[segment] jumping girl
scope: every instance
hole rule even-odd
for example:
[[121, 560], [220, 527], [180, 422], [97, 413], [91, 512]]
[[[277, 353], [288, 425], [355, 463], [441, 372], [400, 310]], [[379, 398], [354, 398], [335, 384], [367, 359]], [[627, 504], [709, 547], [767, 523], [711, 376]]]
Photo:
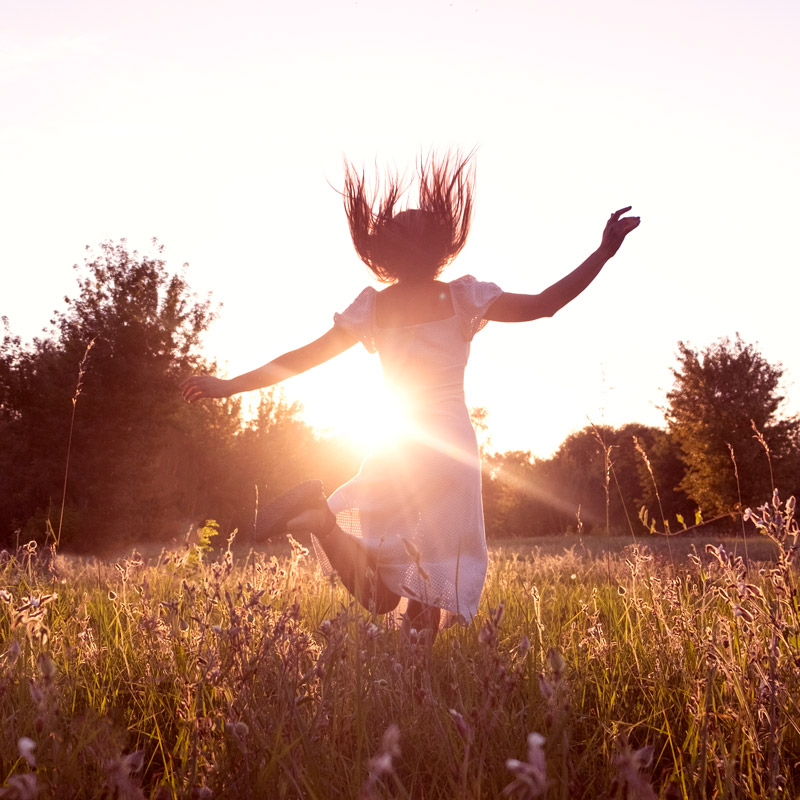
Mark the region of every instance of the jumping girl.
[[387, 384], [402, 400], [405, 419], [404, 435], [369, 455], [357, 475], [326, 499], [319, 481], [304, 482], [259, 511], [256, 538], [267, 539], [286, 531], [311, 531], [325, 571], [335, 570], [348, 590], [365, 607], [380, 615], [394, 609], [402, 596], [408, 599], [402, 629], [428, 630], [431, 642], [439, 626], [441, 609], [471, 621], [477, 610], [487, 568], [478, 446], [464, 397], [463, 378], [472, 338], [488, 321], [523, 322], [551, 316], [585, 290], [639, 222], [639, 217], [623, 216], [631, 207], [614, 212], [606, 224], [599, 248], [572, 272], [539, 294], [515, 294], [468, 275], [446, 283], [438, 277], [464, 246], [470, 226], [474, 176], [470, 157], [448, 156], [419, 163], [419, 208], [397, 210], [404, 191], [398, 177], [388, 177], [382, 194], [368, 192], [363, 174], [346, 165], [344, 203], [355, 251], [387, 289], [365, 288], [348, 308], [334, 317], [334, 326], [320, 338], [253, 371], [227, 380], [206, 376], [191, 377], [182, 384], [183, 397], [190, 402], [264, 388], [315, 367], [361, 342], [369, 352], [378, 352]]

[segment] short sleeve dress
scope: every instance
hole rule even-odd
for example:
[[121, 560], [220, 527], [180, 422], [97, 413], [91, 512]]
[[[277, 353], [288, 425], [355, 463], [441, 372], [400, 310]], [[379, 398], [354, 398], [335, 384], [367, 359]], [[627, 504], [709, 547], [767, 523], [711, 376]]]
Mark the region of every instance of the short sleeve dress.
[[[393, 395], [399, 398], [404, 420], [400, 435], [376, 448], [364, 461], [357, 475], [330, 495], [329, 504], [342, 530], [360, 539], [374, 554], [379, 574], [387, 587], [398, 595], [417, 600], [471, 620], [476, 613], [486, 574], [487, 558], [481, 494], [481, 469], [476, 439], [464, 397], [464, 374], [473, 335], [485, 325], [484, 313], [503, 291], [493, 283], [480, 282], [468, 275], [449, 283], [454, 315], [448, 318], [404, 327], [378, 328], [375, 319], [376, 289], [366, 288], [343, 313], [334, 315], [335, 325], [349, 330], [371, 352], [379, 353], [385, 381]], [[318, 547], [324, 571], [331, 567]]]

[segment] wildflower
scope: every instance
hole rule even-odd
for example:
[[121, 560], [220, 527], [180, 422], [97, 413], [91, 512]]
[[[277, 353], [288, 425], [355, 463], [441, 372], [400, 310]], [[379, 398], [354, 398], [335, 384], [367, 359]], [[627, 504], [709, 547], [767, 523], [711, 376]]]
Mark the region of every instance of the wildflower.
[[499, 627], [505, 614], [505, 602], [502, 600], [498, 607], [490, 612], [491, 617], [493, 622], [495, 626]]
[[144, 750], [139, 750], [125, 756], [122, 762], [123, 769], [129, 774], [141, 771], [144, 765]]
[[144, 794], [132, 776], [141, 771], [144, 765], [144, 750], [139, 750], [124, 756], [121, 756], [106, 764], [108, 779], [107, 784], [111, 791], [112, 796], [117, 796], [133, 800], [144, 800]]
[[298, 561], [306, 557], [309, 553], [309, 549], [304, 546], [293, 537], [287, 534], [287, 538], [291, 547], [293, 560], [294, 559]]
[[507, 759], [506, 766], [516, 778], [504, 788], [503, 795], [517, 795], [524, 798], [535, 798], [544, 794], [546, 787], [546, 766], [543, 748], [545, 740], [541, 734], [535, 732], [528, 734], [528, 760], [524, 762], [514, 759]]
[[559, 679], [564, 674], [566, 667], [566, 662], [561, 654], [554, 648], [549, 648], [547, 655], [547, 661], [555, 679]]
[[249, 733], [249, 728], [246, 723], [240, 721], [233, 723], [227, 723], [225, 727], [227, 731], [241, 741], [245, 739]]
[[4, 787], [0, 788], [0, 798], [9, 798], [9, 800], [35, 800], [38, 794], [37, 779], [35, 773], [25, 773], [10, 776]]
[[732, 608], [735, 617], [740, 617], [750, 624], [754, 621], [754, 617], [752, 613], [748, 610], [742, 606], [738, 604], [734, 604]]
[[399, 740], [400, 734], [398, 726], [392, 722], [384, 733], [381, 745], [381, 752], [369, 760], [369, 773], [362, 789], [362, 796], [366, 798], [375, 797], [373, 789], [378, 781], [383, 777], [393, 773], [393, 759], [400, 756]]
[[454, 709], [450, 709], [449, 712], [456, 726], [457, 731], [462, 739], [467, 742], [471, 741], [472, 736], [470, 728], [460, 713]]
[[383, 776], [392, 772], [392, 756], [387, 752], [382, 752], [370, 760], [370, 772], [369, 777], [373, 782]]
[[621, 737], [618, 754], [613, 757], [613, 763], [617, 770], [614, 782], [621, 791], [619, 796], [626, 797], [635, 797], [641, 800], [657, 800], [657, 796], [650, 783], [642, 774], [643, 770], [651, 765], [654, 749], [652, 745], [646, 746], [637, 750], [632, 750], [625, 737]]
[[31, 682], [29, 686], [29, 692], [33, 701], [35, 705], [40, 706], [44, 699], [44, 694], [40, 688], [35, 683]]
[[18, 741], [18, 749], [20, 757], [26, 760], [26, 761], [30, 767], [35, 767], [36, 763], [36, 759], [34, 753], [37, 744], [29, 737], [21, 737]]
[[54, 680], [56, 673], [56, 667], [53, 661], [46, 654], [42, 653], [37, 657], [37, 666], [43, 678], [48, 682]]

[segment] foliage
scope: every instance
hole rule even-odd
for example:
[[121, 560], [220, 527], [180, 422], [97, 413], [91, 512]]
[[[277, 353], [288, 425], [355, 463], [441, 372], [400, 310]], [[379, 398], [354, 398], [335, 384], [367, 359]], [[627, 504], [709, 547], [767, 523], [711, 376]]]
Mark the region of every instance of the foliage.
[[548, 554], [526, 543], [493, 552], [482, 607], [473, 625], [442, 630], [430, 653], [413, 637], [404, 645], [394, 617], [373, 618], [351, 605], [341, 587], [321, 582], [302, 545], [280, 556], [249, 555], [238, 567], [229, 549], [210, 562], [193, 562], [190, 550], [162, 554], [151, 567], [135, 554], [112, 565], [56, 558], [36, 547], [3, 556], [0, 571], [0, 790], [8, 797], [21, 787], [41, 797], [405, 797], [448, 798], [513, 797], [771, 798], [800, 792], [800, 707], [795, 503], [775, 498], [749, 515], [775, 548], [775, 560], [756, 566], [717, 544], [673, 568], [643, 546], [627, 546], [604, 563], [577, 547]]
[[[53, 317], [50, 333], [25, 347], [4, 322], [0, 364], [0, 540], [48, 539], [90, 552], [144, 539], [175, 540], [212, 517], [226, 535], [237, 528], [245, 538], [252, 532], [256, 506], [314, 474], [331, 490], [355, 475], [362, 454], [339, 439], [319, 437], [302, 419], [301, 408], [274, 389], [260, 393], [253, 416], [244, 416], [240, 399], [187, 405], [181, 401], [177, 385], [186, 374], [216, 371], [200, 354], [200, 338], [214, 317], [212, 304], [193, 295], [183, 275], [169, 272], [157, 242], [149, 256], [129, 251], [124, 241], [104, 244], [78, 268], [77, 294]], [[592, 533], [639, 529], [638, 517], [661, 528], [680, 515], [691, 520], [698, 504], [707, 518], [734, 509], [769, 491], [775, 479], [794, 490], [800, 483], [800, 425], [795, 418], [779, 418], [781, 367], [768, 364], [754, 347], [725, 338], [700, 353], [681, 342], [679, 362], [669, 400], [667, 431], [632, 423], [618, 428], [591, 425], [568, 436], [551, 459], [533, 459], [528, 451], [490, 452], [486, 409], [472, 409], [471, 418], [479, 434], [484, 473], [483, 494], [487, 536], [509, 538], [571, 532]]]
[[[586, 533], [614, 530], [632, 530], [638, 509], [643, 504], [657, 511], [654, 485], [676, 485], [684, 472], [675, 473], [674, 446], [668, 434], [658, 429], [634, 423], [617, 428], [591, 425], [567, 437], [551, 459], [533, 459], [528, 451], [515, 451], [484, 456], [484, 504], [488, 536], [496, 537], [537, 536], [574, 531]], [[684, 512], [690, 502], [678, 489], [665, 492], [660, 501], [666, 516]], [[650, 450], [655, 467], [652, 477], [636, 445], [637, 441], [641, 449]]]
[[673, 369], [674, 386], [667, 394], [668, 406], [666, 413], [670, 433], [679, 444], [686, 471], [680, 486], [708, 517], [742, 508], [771, 493], [775, 482], [796, 489], [800, 424], [797, 417], [780, 417], [780, 410], [784, 397], [779, 393], [783, 370], [780, 365], [768, 363], [754, 345], [745, 343], [738, 335], [733, 341], [726, 337], [699, 351], [679, 341], [678, 366]]
[[188, 406], [180, 397], [178, 382], [191, 373], [216, 371], [216, 366], [200, 357], [201, 336], [215, 316], [212, 304], [193, 295], [182, 273], [170, 273], [156, 242], [150, 255], [129, 251], [125, 242], [106, 242], [78, 268], [77, 292], [54, 317], [50, 333], [26, 347], [4, 326], [0, 362], [0, 540], [13, 541], [15, 529], [21, 529], [22, 540], [54, 538], [71, 549], [98, 552], [132, 541], [178, 539], [205, 519], [218, 519], [221, 531], [251, 530], [257, 491], [264, 502], [310, 474], [319, 476], [333, 488], [355, 474], [361, 455], [338, 440], [322, 440], [300, 419], [300, 405], [287, 403], [279, 391], [261, 392], [255, 416], [245, 420], [239, 399]]
[[[72, 433], [66, 503], [75, 526], [65, 532], [74, 544], [89, 546], [91, 540], [123, 540], [140, 535], [156, 524], [176, 525], [172, 510], [188, 491], [178, 475], [182, 455], [201, 432], [190, 424], [176, 390], [176, 382], [191, 371], [210, 368], [199, 356], [200, 337], [214, 316], [209, 300], [200, 301], [191, 293], [183, 275], [169, 273], [156, 242], [151, 256], [129, 251], [124, 242], [102, 244], [98, 252], [89, 251], [85, 265], [76, 267], [79, 287], [75, 298], [65, 298], [65, 309], [55, 313], [50, 334], [25, 348], [7, 338], [2, 354], [2, 391], [4, 432], [3, 465], [15, 467], [2, 492], [2, 518], [23, 526], [40, 509], [51, 522], [62, 500], [68, 439]], [[222, 405], [208, 412], [206, 429], [238, 423], [238, 410], [234, 404]]]

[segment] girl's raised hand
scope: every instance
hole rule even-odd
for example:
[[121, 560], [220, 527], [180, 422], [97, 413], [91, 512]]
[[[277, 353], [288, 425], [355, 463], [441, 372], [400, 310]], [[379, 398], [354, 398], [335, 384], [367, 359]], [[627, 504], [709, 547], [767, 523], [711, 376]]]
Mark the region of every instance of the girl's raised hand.
[[229, 386], [229, 381], [210, 376], [194, 376], [187, 379], [180, 384], [180, 389], [185, 400], [190, 403], [199, 400], [209, 398], [219, 398], [228, 397], [231, 393]]
[[604, 230], [600, 247], [609, 258], [615, 254], [619, 249], [626, 236], [640, 224], [640, 218], [636, 216], [625, 217], [621, 216], [633, 208], [629, 206], [613, 212], [606, 225]]

